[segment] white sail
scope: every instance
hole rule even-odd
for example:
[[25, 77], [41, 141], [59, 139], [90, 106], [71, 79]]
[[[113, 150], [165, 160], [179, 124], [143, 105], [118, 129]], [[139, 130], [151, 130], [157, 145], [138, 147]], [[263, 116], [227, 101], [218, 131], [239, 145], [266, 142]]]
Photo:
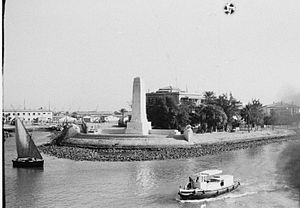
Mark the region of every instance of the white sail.
[[17, 148], [18, 158], [28, 158], [26, 157], [33, 158], [42, 159], [42, 157], [32, 139], [21, 120], [18, 118], [16, 118], [16, 122], [15, 124], [16, 130], [15, 128], [16, 134], [16, 144]]

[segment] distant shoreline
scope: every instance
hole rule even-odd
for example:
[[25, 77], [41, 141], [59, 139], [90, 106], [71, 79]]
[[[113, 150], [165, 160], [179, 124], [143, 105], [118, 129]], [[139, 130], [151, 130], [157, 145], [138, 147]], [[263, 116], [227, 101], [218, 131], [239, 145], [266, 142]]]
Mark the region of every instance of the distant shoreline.
[[[88, 139], [79, 139], [80, 143], [73, 143], [77, 140], [73, 138], [72, 142], [69, 141], [61, 146], [46, 144], [39, 146], [39, 148], [43, 153], [60, 158], [64, 158], [79, 161], [77, 160], [98, 161], [139, 161], [154, 160], [177, 159], [200, 157], [200, 156], [216, 154], [226, 151], [231, 151], [259, 146], [277, 142], [286, 141], [290, 139], [299, 139], [294, 131], [283, 130], [285, 131], [278, 130], [269, 136], [264, 136], [258, 137], [259, 133], [253, 134], [254, 138], [250, 138], [252, 133], [245, 134], [248, 138], [240, 139], [231, 139], [240, 136], [233, 133], [227, 133], [227, 137], [222, 139], [222, 135], [214, 134], [213, 133], [206, 136], [211, 138], [219, 136], [218, 141], [196, 141], [190, 144], [184, 141], [185, 145], [179, 144], [175, 145], [171, 143], [162, 145], [156, 144], [144, 144], [141, 142], [137, 145], [115, 145], [97, 145]], [[136, 138], [134, 143], [140, 139]], [[125, 141], [130, 141], [130, 139], [125, 139]], [[160, 138], [159, 139], [164, 140], [164, 138]], [[195, 138], [196, 140], [200, 138]]]
[[[27, 125], [25, 126], [28, 131], [51, 131], [51, 130], [48, 125]], [[15, 126], [13, 125], [4, 125], [3, 128], [4, 131], [11, 132], [15, 132]]]

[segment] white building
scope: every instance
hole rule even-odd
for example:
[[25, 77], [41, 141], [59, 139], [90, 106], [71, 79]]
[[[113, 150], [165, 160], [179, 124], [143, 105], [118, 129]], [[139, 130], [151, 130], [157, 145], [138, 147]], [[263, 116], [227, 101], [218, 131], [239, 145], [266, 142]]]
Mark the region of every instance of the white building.
[[113, 115], [109, 115], [110, 116], [107, 116], [103, 119], [107, 122], [117, 122], [120, 118]]
[[42, 123], [51, 122], [53, 118], [53, 112], [48, 110], [40, 109], [36, 110], [3, 110], [3, 112], [2, 114], [4, 122], [10, 122], [17, 116], [26, 123], [31, 123], [35, 122]]
[[111, 111], [77, 111], [76, 113], [78, 118], [82, 118], [85, 122], [105, 122], [110, 121], [114, 119], [113, 117], [114, 113]]

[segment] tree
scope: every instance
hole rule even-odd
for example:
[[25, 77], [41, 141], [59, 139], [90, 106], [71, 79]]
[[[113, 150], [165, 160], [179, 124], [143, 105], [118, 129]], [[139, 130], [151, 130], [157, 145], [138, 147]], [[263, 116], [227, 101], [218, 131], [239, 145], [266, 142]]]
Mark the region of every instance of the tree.
[[194, 125], [194, 124], [191, 119], [193, 118], [193, 113], [195, 109], [195, 103], [190, 101], [188, 101], [179, 105], [177, 116], [176, 115], [177, 123], [178, 127], [177, 128], [178, 130], [183, 131], [186, 126], [190, 124], [190, 125]]
[[231, 93], [230, 93], [228, 98], [227, 94], [223, 94], [219, 96], [216, 100], [216, 104], [221, 107], [225, 113], [227, 117], [227, 123], [225, 124], [226, 130], [228, 125], [235, 127], [236, 124], [237, 126], [237, 122], [236, 121], [240, 113], [240, 109], [242, 105], [240, 101], [233, 97]]
[[263, 119], [263, 123], [266, 125], [272, 125], [272, 117], [267, 115], [265, 115]]
[[203, 115], [202, 111], [205, 105], [204, 104], [200, 104], [202, 105], [196, 106], [194, 105], [190, 107], [190, 114], [189, 112], [190, 117], [190, 121], [192, 126], [197, 126], [201, 125], [201, 124], [203, 121], [202, 117]]
[[217, 97], [216, 97], [214, 92], [212, 91], [205, 91], [203, 94], [204, 99], [203, 102], [205, 104], [216, 104], [216, 101]]
[[123, 109], [120, 109], [118, 113], [120, 113], [122, 117], [121, 118], [120, 120], [119, 118], [118, 125], [122, 127], [126, 127], [127, 124], [125, 120], [125, 113], [128, 112], [125, 108], [121, 108]]
[[269, 116], [265, 116], [264, 120], [264, 124], [269, 125], [277, 125], [279, 122], [279, 116], [274, 109], [271, 109], [270, 114]]
[[262, 105], [258, 99], [254, 99], [253, 98], [252, 103], [249, 103], [242, 109], [241, 114], [242, 118], [245, 120], [249, 127], [250, 124], [253, 127], [257, 125], [259, 125], [263, 124], [264, 113], [263, 112]]
[[177, 129], [178, 125], [177, 119], [176, 119], [178, 112], [178, 106], [175, 100], [171, 97], [162, 97], [158, 99], [156, 103], [151, 105], [147, 105], [146, 109], [147, 111], [147, 117], [149, 121], [151, 121], [154, 128], [163, 129], [173, 129], [173, 128]]
[[210, 132], [215, 131], [218, 129], [224, 129], [224, 126], [227, 122], [227, 117], [223, 110], [220, 106], [214, 105], [209, 104], [204, 106], [203, 107], [200, 114], [201, 116], [202, 123], [208, 124], [207, 125], [208, 131]]

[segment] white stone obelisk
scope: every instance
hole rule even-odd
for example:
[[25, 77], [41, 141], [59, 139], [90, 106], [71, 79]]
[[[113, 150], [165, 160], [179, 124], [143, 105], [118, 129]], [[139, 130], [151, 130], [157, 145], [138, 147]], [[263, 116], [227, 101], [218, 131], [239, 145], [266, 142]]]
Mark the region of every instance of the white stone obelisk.
[[146, 114], [146, 99], [145, 94], [140, 77], [136, 77], [135, 79], [134, 77], [133, 87], [132, 108], [132, 116], [130, 122], [127, 123], [127, 127], [125, 133], [128, 134], [148, 135], [151, 128], [151, 122], [148, 122]]

